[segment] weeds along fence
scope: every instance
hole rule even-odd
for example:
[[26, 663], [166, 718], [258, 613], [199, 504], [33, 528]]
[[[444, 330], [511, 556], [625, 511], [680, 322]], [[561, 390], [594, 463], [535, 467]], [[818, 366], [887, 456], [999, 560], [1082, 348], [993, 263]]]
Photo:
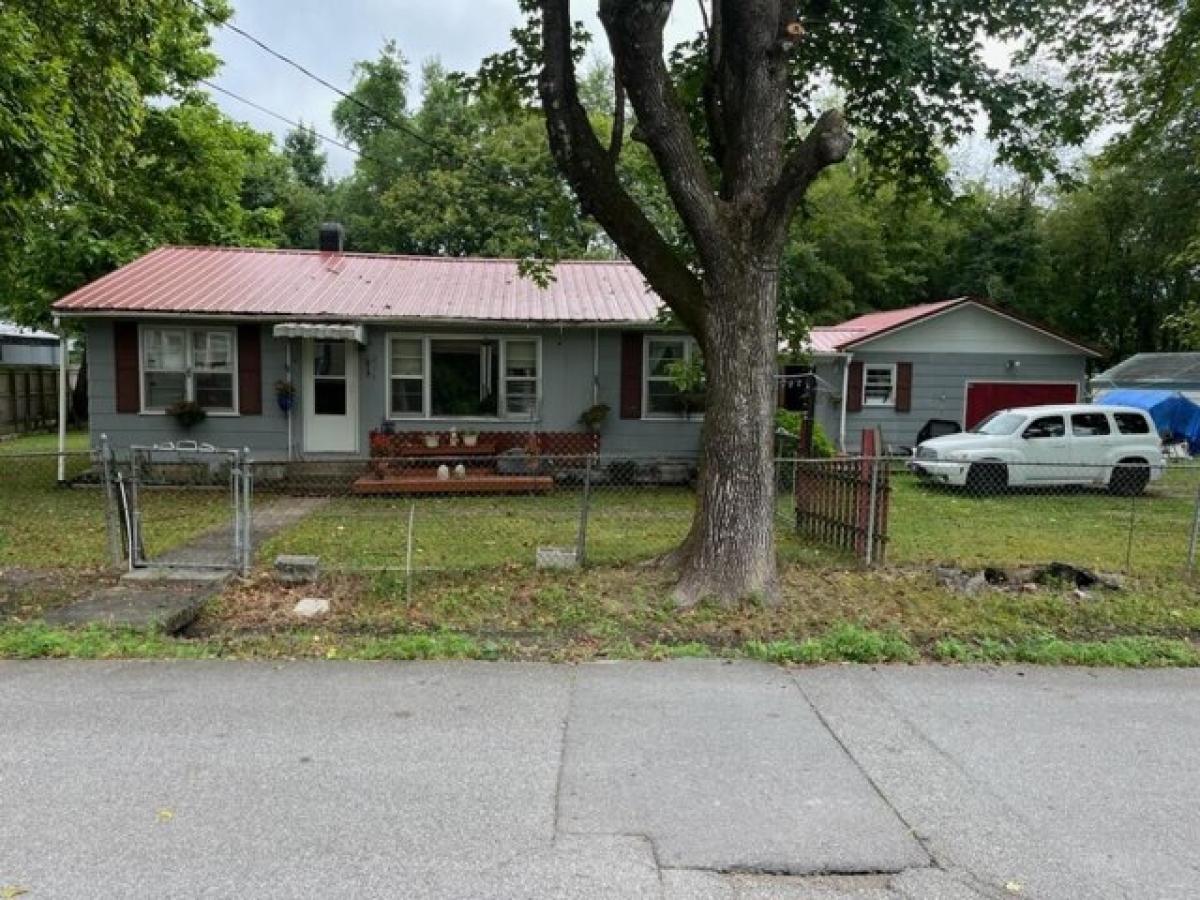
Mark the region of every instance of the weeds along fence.
[[[694, 513], [696, 468], [694, 459], [548, 455], [291, 462], [157, 455], [140, 465], [132, 493], [129, 451], [115, 454], [107, 470], [100, 455], [77, 451], [62, 456], [64, 485], [58, 483], [58, 453], [17, 453], [0, 443], [0, 569], [44, 568], [115, 569], [129, 566], [128, 529], [121, 516], [137, 511], [141, 544], [137, 561], [155, 564], [268, 566], [280, 555], [316, 555], [325, 570], [427, 574], [641, 563], [672, 549], [686, 534]], [[1140, 577], [1176, 577], [1196, 571], [1200, 494], [1200, 463], [1181, 459], [1159, 469], [1024, 464], [947, 470], [912, 460], [877, 459], [776, 461], [777, 540], [781, 559], [813, 566], [846, 567], [858, 560], [904, 568], [1025, 566], [1057, 562]], [[133, 509], [113, 505], [114, 486], [136, 496]], [[233, 558], [238, 527], [244, 529], [241, 564]], [[230, 484], [237, 465], [245, 484], [236, 490]]]

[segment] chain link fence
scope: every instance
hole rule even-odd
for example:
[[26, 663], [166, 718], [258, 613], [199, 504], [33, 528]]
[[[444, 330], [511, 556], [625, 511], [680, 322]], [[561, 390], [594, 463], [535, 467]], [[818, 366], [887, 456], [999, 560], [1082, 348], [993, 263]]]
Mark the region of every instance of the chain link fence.
[[[236, 569], [270, 566], [279, 555], [317, 556], [324, 570], [399, 572], [406, 577], [502, 570], [638, 564], [670, 550], [686, 535], [693, 515], [697, 469], [693, 459], [528, 455], [302, 462], [258, 462], [235, 456], [149, 453], [136, 467], [127, 453], [107, 466], [100, 453], [74, 452], [60, 455], [12, 452], [0, 444], [0, 568], [121, 568], [129, 566], [129, 516], [136, 514], [142, 545], [134, 548], [134, 563], [200, 565], [218, 553], [216, 564]], [[776, 462], [778, 538], [782, 560], [840, 568], [868, 561], [902, 568], [952, 566], [976, 569], [1063, 563], [1105, 572], [1174, 579], [1195, 572], [1200, 501], [1200, 463], [1180, 459], [1154, 468], [1025, 463], [935, 470], [918, 459], [800, 460], [788, 458]]]

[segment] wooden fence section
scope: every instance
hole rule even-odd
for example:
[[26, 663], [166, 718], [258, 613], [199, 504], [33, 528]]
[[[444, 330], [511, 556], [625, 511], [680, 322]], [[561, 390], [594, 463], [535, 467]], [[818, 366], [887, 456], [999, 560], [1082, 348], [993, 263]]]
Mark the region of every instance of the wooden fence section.
[[47, 367], [14, 368], [0, 365], [0, 434], [47, 428], [57, 422], [57, 369]]
[[853, 553], [869, 565], [883, 562], [887, 543], [887, 528], [890, 493], [889, 466], [887, 460], [860, 458], [856, 459], [796, 460], [794, 464], [794, 486], [796, 525], [798, 532], [813, 540]]

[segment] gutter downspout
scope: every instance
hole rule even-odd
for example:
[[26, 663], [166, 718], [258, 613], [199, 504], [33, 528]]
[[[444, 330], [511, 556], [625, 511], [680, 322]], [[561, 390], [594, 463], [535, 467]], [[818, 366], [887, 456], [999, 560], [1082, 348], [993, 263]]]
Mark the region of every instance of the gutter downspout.
[[54, 316], [54, 326], [60, 335], [60, 343], [59, 350], [60, 354], [58, 378], [58, 440], [57, 481], [61, 486], [65, 481], [65, 460], [67, 421], [68, 361], [69, 363], [68, 338], [61, 326], [59, 317]]
[[854, 354], [846, 353], [843, 358], [842, 399], [840, 407], [839, 440], [839, 448], [842, 453], [846, 452], [847, 407], [848, 403], [849, 368]]
[[285, 342], [285, 371], [288, 382], [293, 385], [293, 399], [286, 412], [287, 424], [287, 457], [289, 462], [294, 460], [293, 447], [293, 412], [296, 393], [294, 386], [292, 367], [292, 341], [289, 337]]
[[592, 405], [595, 406], [599, 401], [599, 328], [593, 328], [593, 350], [592, 373]]

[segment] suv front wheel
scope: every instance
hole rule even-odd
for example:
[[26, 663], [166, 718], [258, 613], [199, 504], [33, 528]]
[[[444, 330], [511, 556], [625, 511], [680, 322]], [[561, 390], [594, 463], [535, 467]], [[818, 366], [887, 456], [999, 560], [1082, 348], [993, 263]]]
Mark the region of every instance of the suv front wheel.
[[970, 464], [965, 481], [967, 492], [975, 496], [984, 496], [1002, 493], [1008, 486], [1008, 470], [1004, 464], [995, 462], [978, 462]]

